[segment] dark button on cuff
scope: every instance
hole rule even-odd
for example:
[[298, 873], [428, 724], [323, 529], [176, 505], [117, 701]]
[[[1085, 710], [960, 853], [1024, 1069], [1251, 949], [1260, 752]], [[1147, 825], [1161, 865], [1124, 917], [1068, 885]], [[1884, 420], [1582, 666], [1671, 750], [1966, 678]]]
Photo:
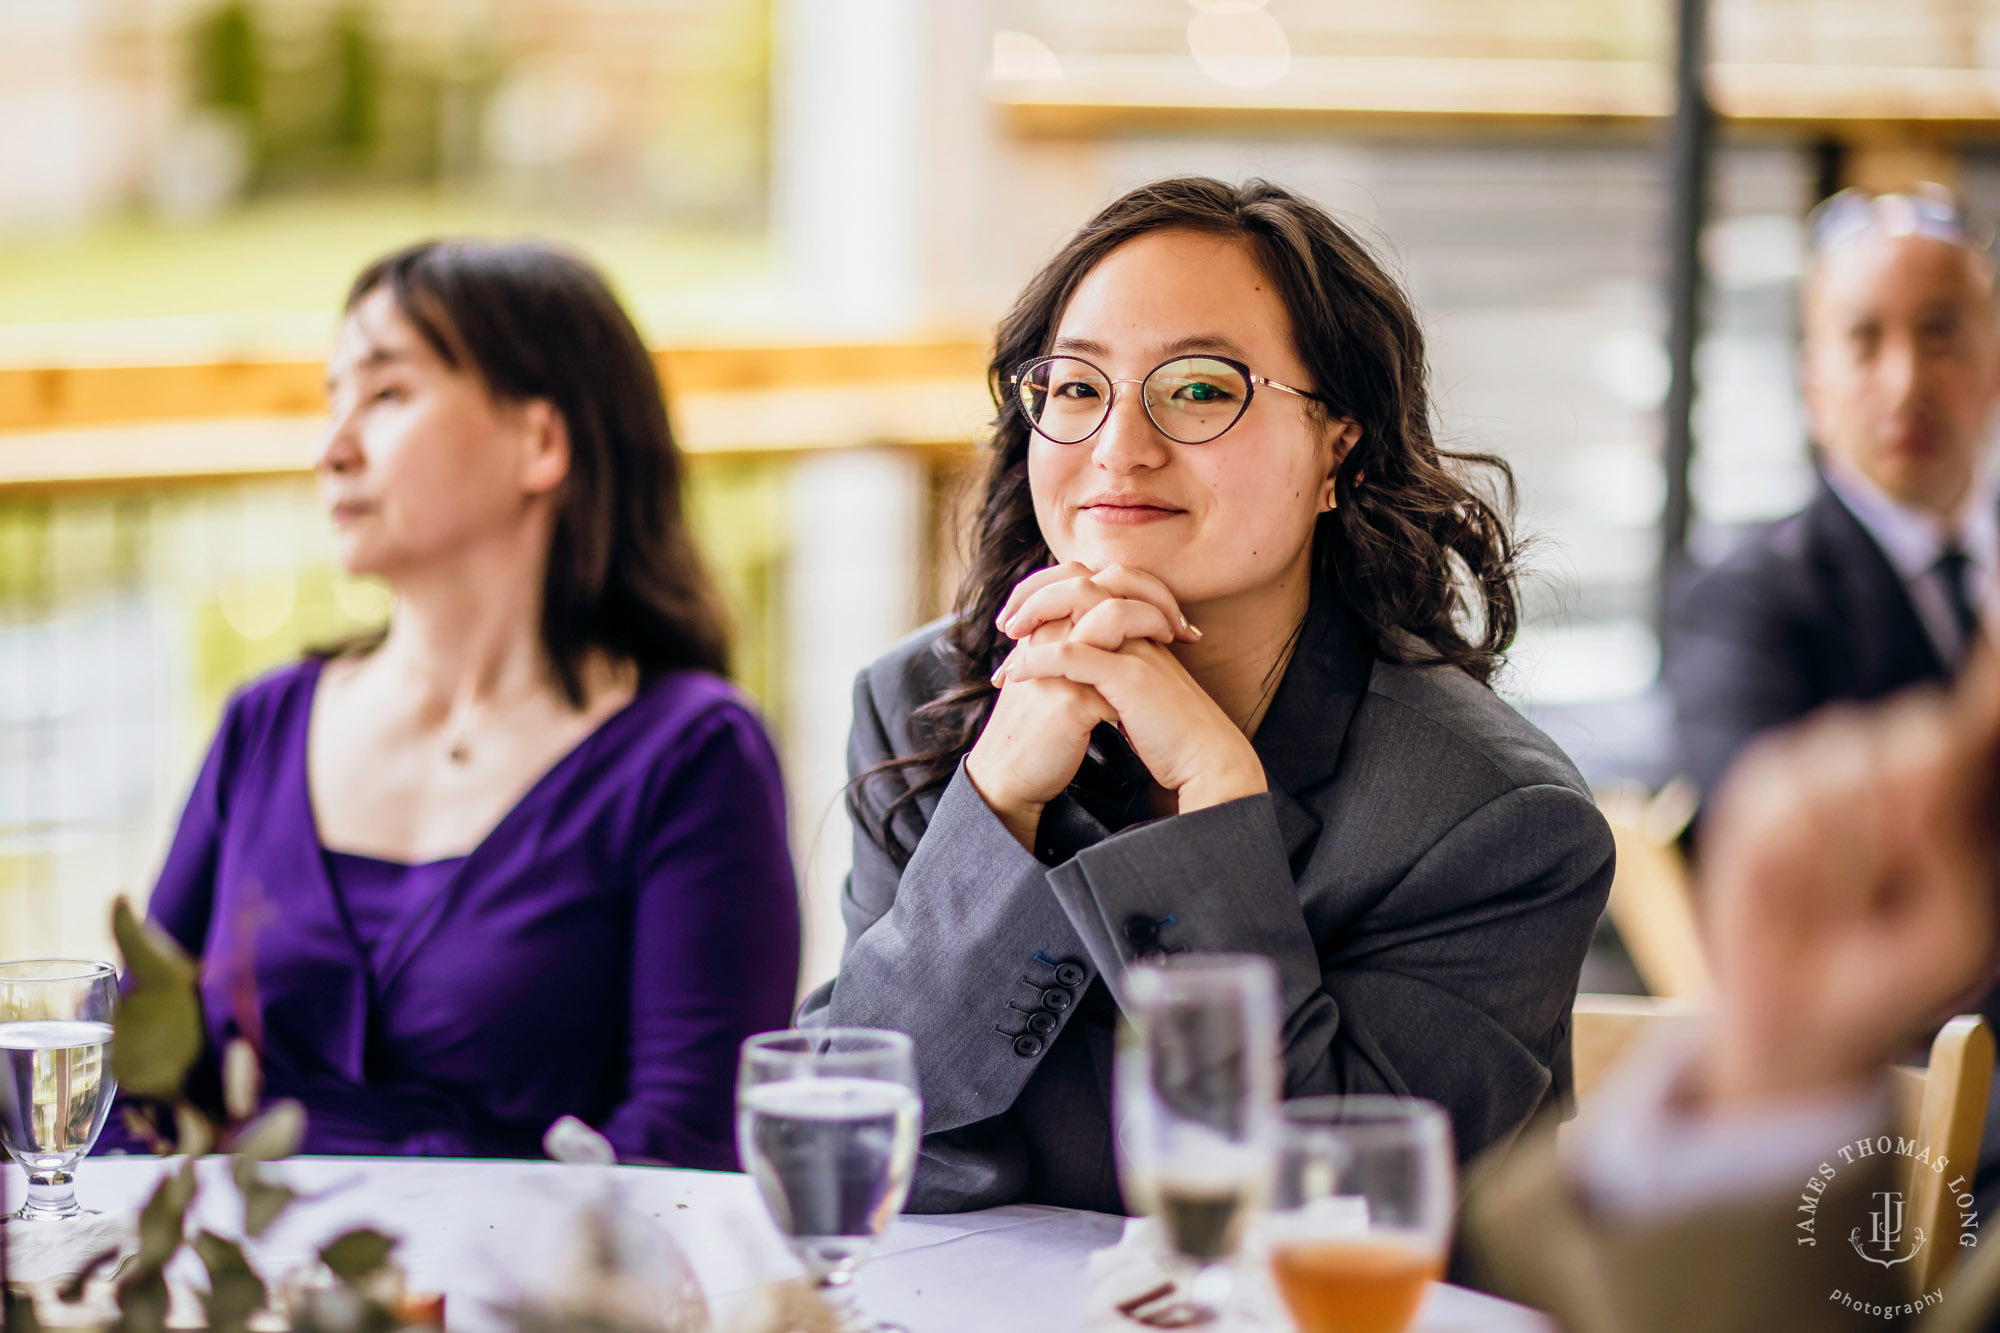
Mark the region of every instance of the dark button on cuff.
[[1034, 1058], [1044, 1050], [1044, 1044], [1042, 1038], [1031, 1033], [1025, 1033], [1016, 1037], [1013, 1044], [1014, 1053], [1024, 1058]]
[[1074, 961], [1064, 961], [1055, 968], [1054, 976], [1058, 985], [1074, 990], [1082, 985], [1086, 978], [1085, 969]]
[[1045, 1037], [1054, 1032], [1059, 1022], [1053, 1014], [1044, 1011], [1032, 1014], [1027, 1021], [1027, 1028], [1031, 1033]]
[[1058, 987], [1052, 987], [1042, 992], [1041, 1001], [1044, 1008], [1050, 1012], [1059, 1014], [1065, 1012], [1074, 1003], [1074, 996], [1069, 990]]

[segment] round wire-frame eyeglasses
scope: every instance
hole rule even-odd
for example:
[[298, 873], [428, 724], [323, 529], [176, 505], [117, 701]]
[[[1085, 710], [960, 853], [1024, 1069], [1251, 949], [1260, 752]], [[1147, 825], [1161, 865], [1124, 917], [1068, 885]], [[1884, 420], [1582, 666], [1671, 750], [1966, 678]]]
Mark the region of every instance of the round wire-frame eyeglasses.
[[[1023, 363], [1009, 377], [1013, 400], [1033, 430], [1056, 444], [1073, 445], [1086, 441], [1104, 425], [1115, 405], [1119, 384], [1140, 384], [1142, 410], [1162, 434], [1179, 444], [1209, 443], [1234, 426], [1245, 415], [1259, 385], [1331, 407], [1326, 397], [1253, 373], [1245, 363], [1229, 357], [1205, 353], [1170, 357], [1140, 378], [1114, 378], [1085, 358], [1064, 354], [1041, 356]], [[1050, 405], [1062, 388], [1086, 388], [1094, 392], [1103, 389], [1095, 411], [1075, 410], [1065, 413], [1065, 425], [1057, 426], [1048, 420]], [[1095, 381], [1076, 379], [1057, 387], [1048, 372], [1066, 362], [1094, 375]], [[1162, 372], [1177, 367], [1180, 373], [1160, 380]]]

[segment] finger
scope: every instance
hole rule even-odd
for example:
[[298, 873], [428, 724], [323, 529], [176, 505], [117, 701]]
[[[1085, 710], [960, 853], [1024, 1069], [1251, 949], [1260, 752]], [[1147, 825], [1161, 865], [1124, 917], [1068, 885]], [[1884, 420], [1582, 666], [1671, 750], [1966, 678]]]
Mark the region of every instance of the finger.
[[1030, 574], [1014, 586], [996, 618], [996, 624], [1003, 627], [1016, 612], [1025, 599], [1049, 584], [1066, 579], [1089, 577], [1091, 570], [1080, 562], [1071, 561], [1055, 564]]
[[1128, 566], [1112, 565], [1092, 575], [1090, 581], [1120, 597], [1146, 602], [1157, 607], [1170, 623], [1178, 628], [1180, 640], [1188, 642], [1198, 641], [1203, 633], [1188, 620], [1171, 590], [1156, 576]]
[[1003, 621], [1000, 627], [1003, 633], [1017, 640], [1027, 639], [1041, 628], [1056, 621], [1077, 619], [1100, 603], [1114, 599], [1114, 594], [1094, 583], [1086, 576], [1066, 578], [1048, 583], [1025, 598], [1011, 617]]
[[1064, 679], [1094, 687], [1111, 686], [1135, 667], [1134, 661], [1115, 652], [1080, 643], [1072, 637], [1056, 643], [1020, 645], [1008, 673], [1008, 680], [1012, 682], [1035, 679]]
[[1022, 645], [1018, 645], [1008, 653], [990, 678], [992, 684], [996, 690], [1004, 688], [1007, 681], [1009, 670], [1021, 650]]
[[1173, 643], [1177, 636], [1177, 629], [1158, 608], [1148, 603], [1129, 599], [1108, 597], [1076, 619], [1068, 637], [1076, 642], [1109, 651], [1117, 651], [1133, 640], [1149, 640], [1165, 646]]

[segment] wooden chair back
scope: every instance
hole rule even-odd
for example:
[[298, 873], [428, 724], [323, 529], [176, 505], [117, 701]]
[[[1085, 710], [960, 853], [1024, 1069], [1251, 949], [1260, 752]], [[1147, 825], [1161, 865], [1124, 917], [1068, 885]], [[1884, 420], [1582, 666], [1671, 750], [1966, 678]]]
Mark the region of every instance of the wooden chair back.
[[[1948, 1279], [1960, 1254], [1961, 1213], [1955, 1194], [1969, 1192], [1979, 1156], [1995, 1062], [1995, 1041], [1990, 1027], [1981, 1015], [1969, 1014], [1951, 1018], [1932, 1040], [1928, 1068], [1899, 1067], [1894, 1071], [1897, 1125], [1912, 1130], [1920, 1149], [1928, 1147], [1933, 1158], [1941, 1154], [1953, 1165], [1939, 1173], [1928, 1163], [1910, 1162], [1906, 1206], [1907, 1226], [1921, 1228], [1930, 1241], [1911, 1262], [1918, 1291], [1929, 1291]], [[1951, 1183], [1962, 1178], [1967, 1183], [1954, 1193]]]
[[1580, 993], [1573, 1006], [1571, 1042], [1574, 1090], [1581, 1104], [1642, 1035], [1658, 1026], [1692, 1022], [1699, 1008], [1687, 999]]
[[1617, 860], [1607, 909], [1644, 983], [1654, 995], [1699, 1000], [1710, 993], [1710, 976], [1697, 922], [1690, 871], [1677, 841], [1693, 811], [1692, 790], [1683, 783], [1671, 783], [1655, 796], [1626, 788], [1598, 792], [1598, 806], [1612, 828]]

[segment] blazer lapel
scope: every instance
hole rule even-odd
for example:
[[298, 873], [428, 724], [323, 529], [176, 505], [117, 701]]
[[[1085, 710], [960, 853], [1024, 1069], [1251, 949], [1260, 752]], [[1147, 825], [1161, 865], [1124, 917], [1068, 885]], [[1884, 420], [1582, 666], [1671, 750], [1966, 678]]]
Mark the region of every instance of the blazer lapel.
[[1853, 694], [1861, 698], [1875, 697], [1921, 681], [1946, 679], [1950, 674], [1915, 609], [1903, 580], [1860, 521], [1822, 480], [1807, 517], [1819, 575], [1829, 585], [1828, 607], [1839, 620], [1831, 630], [1852, 645], [1856, 675]]
[[1365, 631], [1336, 597], [1315, 594], [1293, 656], [1253, 740], [1270, 782], [1275, 813], [1291, 859], [1319, 833], [1321, 820], [1296, 798], [1334, 776], [1353, 714], [1372, 677], [1374, 655]]

